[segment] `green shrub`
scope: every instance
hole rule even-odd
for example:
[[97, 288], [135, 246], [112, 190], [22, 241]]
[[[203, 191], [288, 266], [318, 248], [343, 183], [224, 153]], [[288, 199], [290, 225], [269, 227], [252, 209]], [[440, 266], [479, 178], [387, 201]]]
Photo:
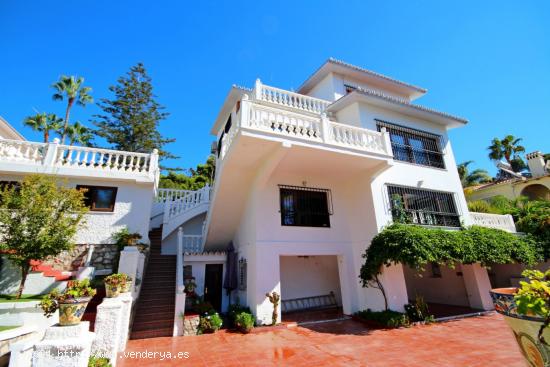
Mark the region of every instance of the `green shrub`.
[[212, 305], [209, 302], [201, 300], [193, 306], [194, 311], [200, 315], [213, 314], [216, 312]]
[[377, 311], [372, 311], [369, 309], [356, 312], [355, 316], [368, 321], [373, 321], [383, 326], [391, 328], [406, 327], [410, 326], [410, 321], [406, 314], [391, 310]]
[[88, 363], [88, 367], [112, 367], [108, 358], [101, 357], [97, 357], [91, 356], [89, 359]]
[[517, 309], [519, 313], [527, 315], [537, 315], [545, 319], [539, 330], [538, 337], [541, 342], [547, 345], [550, 341], [545, 341], [543, 337], [544, 329], [550, 325], [550, 269], [544, 273], [537, 270], [527, 270], [522, 273], [523, 276], [528, 278], [529, 282], [521, 281], [520, 286], [515, 296], [515, 301], [517, 305]]
[[127, 275], [123, 273], [114, 273], [104, 278], [104, 283], [113, 286], [118, 286], [125, 285], [127, 281], [131, 280], [131, 278]]
[[255, 323], [255, 319], [253, 315], [250, 313], [246, 312], [242, 312], [238, 314], [237, 314], [234, 322], [236, 327], [241, 331], [247, 333], [253, 328]]
[[470, 212], [487, 213], [493, 213], [493, 209], [490, 204], [486, 201], [482, 200], [478, 200], [474, 201], [468, 202], [468, 208]]
[[229, 326], [231, 327], [235, 327], [235, 320], [238, 314], [245, 312], [251, 315], [251, 311], [249, 307], [241, 305], [238, 303], [234, 304], [229, 305], [227, 314], [229, 319], [230, 324]]
[[59, 303], [84, 297], [92, 297], [96, 294], [96, 290], [91, 287], [88, 278], [83, 280], [73, 280], [68, 282], [67, 286], [63, 292], [60, 292], [56, 289], [52, 290], [48, 295], [45, 295], [40, 303], [40, 306], [43, 310], [46, 317], [50, 317], [59, 307]]
[[418, 322], [422, 321], [425, 322], [430, 323], [435, 321], [434, 316], [429, 313], [429, 309], [427, 304], [422, 296], [418, 295], [415, 297], [415, 301], [404, 306], [406, 313], [408, 317], [411, 322]]
[[221, 328], [223, 322], [219, 314], [214, 312], [215, 313], [208, 314], [208, 313], [200, 317], [199, 325], [198, 330], [199, 334], [207, 333], [211, 333], [215, 332]]

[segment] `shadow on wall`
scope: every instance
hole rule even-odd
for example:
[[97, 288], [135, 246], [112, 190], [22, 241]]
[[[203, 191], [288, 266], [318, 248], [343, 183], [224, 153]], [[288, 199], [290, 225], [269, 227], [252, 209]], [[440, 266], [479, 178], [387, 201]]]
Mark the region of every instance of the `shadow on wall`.
[[21, 277], [19, 268], [13, 265], [8, 259], [3, 256], [0, 256], [0, 294], [5, 295], [12, 294], [16, 292], [19, 286]]

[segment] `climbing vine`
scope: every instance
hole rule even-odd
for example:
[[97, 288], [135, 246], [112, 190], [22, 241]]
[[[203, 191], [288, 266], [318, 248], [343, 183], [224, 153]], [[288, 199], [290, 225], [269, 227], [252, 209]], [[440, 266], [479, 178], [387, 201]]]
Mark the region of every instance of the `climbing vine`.
[[378, 277], [382, 272], [384, 266], [400, 263], [420, 271], [426, 264], [431, 262], [452, 267], [456, 263], [468, 264], [479, 263], [486, 265], [492, 264], [521, 263], [530, 265], [542, 260], [542, 255], [537, 242], [532, 236], [518, 236], [501, 230], [474, 226], [456, 231], [428, 228], [419, 226], [395, 223], [389, 226], [373, 238], [372, 242], [363, 255], [365, 261], [361, 268], [360, 277], [363, 287], [373, 287], [378, 288], [377, 284], [381, 283]]

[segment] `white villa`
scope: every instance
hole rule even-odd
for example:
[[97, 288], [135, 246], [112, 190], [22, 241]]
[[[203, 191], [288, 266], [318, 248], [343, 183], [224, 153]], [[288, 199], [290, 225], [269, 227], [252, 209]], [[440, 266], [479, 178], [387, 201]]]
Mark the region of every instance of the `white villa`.
[[[184, 282], [193, 279], [199, 293], [219, 311], [226, 311], [229, 304], [237, 302], [250, 307], [259, 324], [271, 324], [273, 306], [265, 295], [276, 291], [281, 297], [278, 319], [284, 321], [286, 312], [325, 306], [340, 307], [345, 315], [364, 309], [381, 310], [385, 304], [378, 289], [361, 287], [359, 278], [362, 256], [373, 237], [392, 221], [392, 206], [399, 197], [413, 223], [452, 230], [464, 225], [478, 224], [516, 232], [511, 217], [469, 213], [458, 175], [448, 131], [465, 125], [468, 120], [415, 103], [428, 91], [420, 87], [330, 58], [294, 91], [266, 86], [258, 78], [252, 88], [232, 86], [211, 129], [216, 138], [216, 173], [213, 186], [194, 191], [158, 189], [158, 153], [147, 154], [26, 141], [4, 121], [0, 120], [0, 181], [16, 181], [30, 173], [41, 173], [63, 177], [71, 185], [88, 187], [90, 210], [86, 227], [79, 231], [76, 241], [80, 246], [71, 260], [94, 248], [89, 265], [102, 269], [103, 251], [113, 244], [112, 234], [125, 227], [142, 235], [142, 242], [152, 243], [132, 331], [132, 338], [182, 334], [174, 325], [185, 310]], [[419, 292], [430, 302], [487, 310], [493, 307], [488, 291], [491, 287], [487, 271], [479, 265], [458, 265], [455, 270], [434, 268], [422, 279], [400, 264], [384, 269], [382, 277], [391, 309], [400, 311]], [[232, 243], [236, 254], [236, 283], [224, 290], [227, 272], [227, 250]]]

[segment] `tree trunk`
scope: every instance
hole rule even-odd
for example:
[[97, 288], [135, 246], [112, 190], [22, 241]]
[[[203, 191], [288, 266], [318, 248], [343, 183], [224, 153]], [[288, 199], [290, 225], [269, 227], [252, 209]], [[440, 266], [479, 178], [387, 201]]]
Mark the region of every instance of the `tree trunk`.
[[28, 264], [22, 267], [21, 268], [21, 282], [18, 290], [16, 294], [16, 299], [20, 299], [20, 298], [22, 294], [27, 276], [29, 272], [29, 268]]
[[65, 141], [66, 133], [69, 123], [70, 111], [72, 106], [74, 102], [74, 99], [70, 98], [68, 101], [65, 118], [63, 131], [61, 139], [61, 145], [63, 145]]
[[48, 143], [49, 137], [49, 132], [50, 131], [46, 130], [44, 132], [44, 143]]
[[376, 275], [375, 278], [375, 280], [377, 284], [378, 289], [380, 290], [383, 296], [385, 305], [385, 310], [388, 310], [388, 302], [384, 287], [382, 283], [378, 277], [378, 275]]

